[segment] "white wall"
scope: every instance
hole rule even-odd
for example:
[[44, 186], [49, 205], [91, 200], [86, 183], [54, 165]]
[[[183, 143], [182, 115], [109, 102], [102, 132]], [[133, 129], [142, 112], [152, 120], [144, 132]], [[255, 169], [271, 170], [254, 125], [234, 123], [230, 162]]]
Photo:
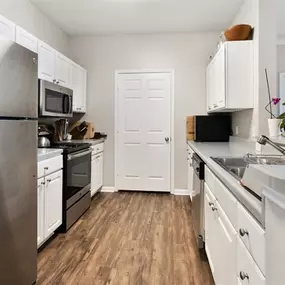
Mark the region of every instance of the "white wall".
[[254, 109], [233, 113], [233, 131], [237, 125], [240, 127], [240, 131], [239, 136], [244, 137], [254, 137], [259, 135], [268, 133], [268, 127], [267, 120], [269, 117], [268, 113], [263, 109], [268, 102], [268, 96], [265, 75], [265, 69], [267, 67], [272, 97], [276, 96], [277, 92], [276, 85], [277, 80], [276, 73], [277, 58], [276, 49], [276, 37], [277, 33], [276, 24], [276, 0], [245, 0], [244, 4], [241, 8], [233, 22], [233, 25], [238, 24], [250, 24], [254, 29], [254, 82]]
[[104, 186], [114, 186], [114, 76], [115, 70], [138, 69], [175, 69], [175, 75], [175, 171], [175, 188], [182, 189], [187, 189], [187, 169], [185, 149], [185, 116], [193, 114], [204, 114], [206, 110], [205, 72], [209, 57], [215, 48], [219, 33], [203, 34], [177, 34], [155, 35], [140, 35], [126, 36], [73, 38], [70, 40], [71, 56], [88, 70], [88, 106], [86, 119], [94, 122], [98, 131], [104, 131], [108, 133], [108, 138], [106, 142], [106, 156]]
[[68, 35], [61, 30], [42, 13], [28, 0], [0, 0], [0, 14], [1, 14], [10, 20], [14, 22], [51, 46], [66, 55], [69, 53], [68, 44], [69, 39]]
[[278, 74], [280, 72], [285, 72], [285, 45], [277, 45], [277, 70]]

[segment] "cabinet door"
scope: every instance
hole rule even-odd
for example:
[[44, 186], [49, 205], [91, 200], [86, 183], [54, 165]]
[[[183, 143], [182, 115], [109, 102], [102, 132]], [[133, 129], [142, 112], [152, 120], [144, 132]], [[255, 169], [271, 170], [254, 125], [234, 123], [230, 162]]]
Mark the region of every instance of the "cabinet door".
[[214, 77], [215, 79], [215, 97], [214, 108], [217, 109], [222, 108], [226, 106], [226, 81], [225, 52], [225, 48], [226, 47], [222, 46], [217, 53], [215, 57]]
[[13, 41], [15, 41], [15, 33], [16, 25], [12, 22], [7, 19], [1, 15], [0, 16], [0, 37], [3, 37], [9, 39]]
[[43, 242], [44, 238], [44, 191], [45, 187], [44, 185], [45, 183], [43, 178], [38, 180], [37, 191], [37, 244], [38, 246]]
[[[272, 283], [265, 280], [265, 278], [252, 258], [252, 257], [245, 247], [242, 241], [238, 238], [237, 241], [237, 275], [239, 279], [239, 284], [246, 285], [265, 285], [266, 283], [269, 285], [279, 285], [284, 284], [284, 279], [280, 280], [280, 282], [278, 283]], [[283, 269], [284, 271], [284, 267], [283, 265]]]
[[81, 111], [85, 113], [86, 111], [87, 92], [87, 71], [85, 69], [81, 68], [81, 101], [80, 108], [81, 106]]
[[71, 87], [73, 90], [73, 111], [76, 112], [81, 112], [81, 98], [80, 79], [80, 66], [73, 62], [71, 64]]
[[69, 88], [71, 87], [70, 78], [70, 74], [71, 64], [68, 58], [63, 55], [59, 53], [56, 53], [55, 75], [56, 83], [62, 86]]
[[206, 86], [207, 96], [207, 111], [209, 112], [213, 109], [214, 99], [214, 94], [215, 89], [214, 86], [213, 69], [214, 59], [212, 59], [212, 60], [209, 64], [206, 71], [206, 82], [207, 88]]
[[62, 171], [58, 171], [58, 172], [48, 175], [45, 180], [46, 184], [45, 191], [45, 222], [44, 226], [45, 238], [51, 235], [62, 223]]
[[56, 82], [55, 77], [55, 63], [56, 51], [52, 48], [46, 44], [40, 41], [38, 45], [38, 62], [39, 60], [38, 67], [38, 77], [41, 79], [46, 80], [52, 82]]
[[91, 198], [96, 192], [96, 156], [94, 155], [92, 156], [91, 171]]
[[237, 264], [237, 254], [236, 250], [237, 246], [237, 234], [233, 226], [223, 210], [216, 200], [214, 207], [215, 211], [214, 212], [216, 222], [215, 224], [217, 228], [215, 229], [217, 238], [215, 246], [218, 250], [219, 259], [217, 262], [216, 270], [217, 274], [217, 284], [222, 285], [228, 285], [230, 284], [235, 285], [237, 282], [236, 276]]
[[210, 190], [207, 184], [206, 183], [204, 184], [205, 188], [204, 202], [205, 224], [205, 243], [206, 251], [211, 269], [214, 278], [216, 283], [218, 284], [217, 281], [217, 275], [216, 271], [217, 261], [218, 263], [216, 252], [217, 254], [217, 245], [218, 237], [216, 231], [217, 230], [215, 224], [216, 222], [214, 218], [214, 214], [212, 210], [212, 207], [214, 204], [215, 199]]
[[98, 158], [98, 188], [97, 190], [103, 186], [103, 153], [101, 153]]
[[38, 39], [20, 27], [18, 25], [16, 28], [16, 42], [26, 48], [36, 53], [38, 52]]

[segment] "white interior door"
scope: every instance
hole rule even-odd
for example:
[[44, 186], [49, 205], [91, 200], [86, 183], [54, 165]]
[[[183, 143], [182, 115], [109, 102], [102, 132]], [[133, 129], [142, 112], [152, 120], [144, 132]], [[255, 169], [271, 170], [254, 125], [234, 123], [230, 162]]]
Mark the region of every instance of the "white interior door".
[[117, 104], [116, 110], [117, 112], [117, 123], [116, 174], [116, 187], [120, 190], [164, 191], [170, 191], [170, 161], [171, 150], [170, 146], [171, 116], [171, 73], [135, 73], [133, 74], [118, 74], [118, 81]]

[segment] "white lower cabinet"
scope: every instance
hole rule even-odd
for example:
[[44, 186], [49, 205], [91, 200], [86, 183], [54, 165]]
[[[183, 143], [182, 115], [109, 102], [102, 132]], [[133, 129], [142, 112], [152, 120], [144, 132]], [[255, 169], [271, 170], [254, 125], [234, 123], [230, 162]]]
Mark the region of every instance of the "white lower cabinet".
[[93, 147], [92, 157], [91, 172], [91, 197], [94, 196], [103, 185], [103, 159], [104, 161], [103, 154], [103, 144], [99, 144], [98, 146]]
[[38, 246], [44, 239], [44, 219], [43, 221], [44, 213], [44, 194], [45, 182], [44, 178], [40, 178], [42, 179], [38, 179], [37, 192], [37, 235], [37, 242]]
[[[244, 245], [242, 241], [238, 238], [237, 249], [237, 261], [238, 259], [237, 268], [237, 274], [240, 281], [240, 284], [245, 285], [265, 285], [266, 283], [265, 277], [263, 275], [254, 261], [252, 257]], [[276, 284], [271, 284], [274, 285], [278, 285]]]
[[54, 232], [62, 223], [62, 170], [59, 170], [42, 178], [38, 179], [38, 188], [37, 192], [38, 196], [37, 227], [37, 244], [39, 248]]
[[62, 171], [57, 172], [50, 175], [46, 176], [45, 193], [44, 197], [46, 198], [44, 202], [45, 206], [44, 225], [44, 231], [45, 237], [50, 236], [62, 223]]
[[205, 226], [206, 248], [206, 252], [207, 252], [214, 279], [217, 285], [223, 285], [236, 284], [236, 234], [235, 230], [217, 201], [206, 184], [205, 185]]
[[264, 231], [230, 192], [208, 168], [206, 168], [204, 201], [205, 205], [205, 248], [216, 285], [266, 285], [264, 259]]

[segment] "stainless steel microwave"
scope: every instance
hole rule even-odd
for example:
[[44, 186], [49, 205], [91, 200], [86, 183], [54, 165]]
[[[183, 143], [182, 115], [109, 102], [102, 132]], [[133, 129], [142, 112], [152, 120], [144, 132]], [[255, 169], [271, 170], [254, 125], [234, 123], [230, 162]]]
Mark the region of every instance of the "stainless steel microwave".
[[73, 113], [73, 108], [72, 110], [73, 102], [73, 90], [58, 85], [44, 80], [39, 80], [39, 85], [38, 89], [39, 95], [39, 116], [44, 117], [62, 117], [60, 118], [72, 117]]

